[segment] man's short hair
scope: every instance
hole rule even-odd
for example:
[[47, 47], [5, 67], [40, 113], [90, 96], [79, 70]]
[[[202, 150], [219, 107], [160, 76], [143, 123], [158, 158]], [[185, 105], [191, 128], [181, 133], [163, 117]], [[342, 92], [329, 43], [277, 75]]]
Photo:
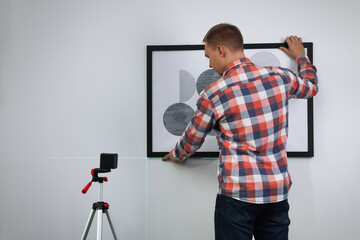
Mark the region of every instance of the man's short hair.
[[230, 49], [232, 51], [244, 50], [243, 49], [243, 39], [242, 35], [240, 31], [236, 26], [229, 24], [225, 23], [221, 23], [221, 24], [216, 25], [211, 28], [204, 37], [203, 42], [208, 44], [212, 49], [214, 49], [219, 45], [223, 45]]

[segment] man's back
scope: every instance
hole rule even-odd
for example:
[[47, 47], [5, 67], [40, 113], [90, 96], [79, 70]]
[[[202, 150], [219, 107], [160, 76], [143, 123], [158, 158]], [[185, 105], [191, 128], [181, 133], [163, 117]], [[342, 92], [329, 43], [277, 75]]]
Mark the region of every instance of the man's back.
[[[291, 180], [287, 170], [286, 147], [288, 127], [288, 98], [299, 96], [310, 97], [316, 93], [315, 84], [310, 88], [302, 87], [302, 92], [298, 90], [301, 85], [296, 83], [300, 80], [289, 70], [276, 67], [267, 67], [255, 66], [249, 59], [243, 58], [229, 65], [224, 72], [224, 77], [204, 90], [201, 96], [211, 102], [209, 109], [213, 112], [216, 123], [215, 131], [218, 138], [220, 151], [219, 177], [219, 193], [244, 201], [254, 203], [261, 203], [278, 202], [287, 198], [287, 194], [291, 184]], [[304, 57], [298, 61], [304, 62], [302, 66], [307, 69], [305, 78], [316, 78], [314, 67]]]

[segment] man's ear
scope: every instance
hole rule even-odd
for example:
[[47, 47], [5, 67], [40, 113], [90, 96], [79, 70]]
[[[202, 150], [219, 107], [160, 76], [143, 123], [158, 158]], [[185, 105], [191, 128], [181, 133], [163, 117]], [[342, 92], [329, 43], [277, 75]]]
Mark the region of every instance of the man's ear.
[[216, 51], [217, 49], [217, 53], [224, 57], [225, 57], [226, 53], [226, 50], [224, 46], [222, 45], [218, 45]]

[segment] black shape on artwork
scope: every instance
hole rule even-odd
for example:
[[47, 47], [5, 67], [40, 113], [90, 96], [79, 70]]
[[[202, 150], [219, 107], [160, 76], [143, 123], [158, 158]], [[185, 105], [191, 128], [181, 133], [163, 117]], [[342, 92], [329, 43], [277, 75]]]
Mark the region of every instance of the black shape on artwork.
[[[194, 111], [188, 104], [182, 103], [188, 100], [194, 95], [195, 89], [195, 80], [192, 74], [185, 70], [181, 69], [179, 71], [179, 87], [180, 103], [176, 103], [167, 108], [163, 116], [163, 123], [167, 131], [173, 135], [177, 136], [181, 136], [194, 114]], [[200, 74], [197, 80], [196, 85], [197, 92], [200, 94], [204, 89], [212, 83], [215, 82], [221, 78], [213, 69], [208, 69]], [[209, 135], [216, 135], [212, 130]]]
[[176, 136], [181, 136], [189, 123], [194, 114], [194, 110], [188, 105], [184, 103], [176, 103], [171, 105], [171, 106], [167, 108], [163, 116], [163, 121], [164, 125], [168, 132]]
[[219, 80], [221, 77], [219, 74], [212, 69], [209, 69], [200, 74], [200, 75], [198, 78], [196, 85], [197, 91], [199, 94], [208, 86], [213, 83]]

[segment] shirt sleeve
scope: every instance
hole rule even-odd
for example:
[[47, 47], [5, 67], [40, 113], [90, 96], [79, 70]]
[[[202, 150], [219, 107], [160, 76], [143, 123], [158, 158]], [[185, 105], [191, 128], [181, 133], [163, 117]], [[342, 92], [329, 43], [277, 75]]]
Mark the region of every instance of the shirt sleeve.
[[202, 95], [201, 95], [197, 103], [197, 109], [194, 115], [184, 132], [179, 141], [176, 145], [172, 152], [175, 159], [180, 160], [185, 160], [193, 154], [200, 148], [204, 141], [206, 136], [214, 127], [216, 122], [214, 113], [211, 101]]
[[315, 66], [311, 64], [310, 60], [304, 55], [299, 55], [296, 59], [298, 65], [298, 69], [299, 77], [290, 71], [289, 74], [290, 78], [289, 97], [292, 98], [310, 98], [316, 95], [318, 91], [318, 80], [316, 74], [317, 70]]

